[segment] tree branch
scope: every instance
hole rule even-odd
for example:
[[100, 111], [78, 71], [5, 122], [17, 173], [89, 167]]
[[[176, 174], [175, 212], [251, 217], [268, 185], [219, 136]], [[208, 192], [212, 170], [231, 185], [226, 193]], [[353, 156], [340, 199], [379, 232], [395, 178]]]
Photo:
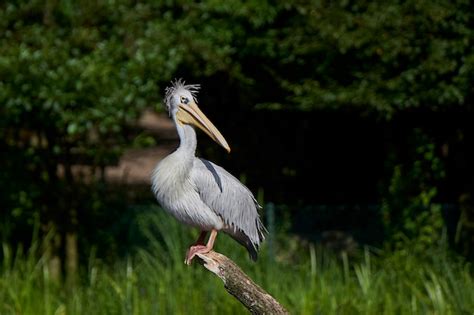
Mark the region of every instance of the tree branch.
[[211, 272], [215, 274], [224, 282], [224, 286], [227, 291], [236, 298], [253, 314], [289, 314], [285, 308], [269, 294], [256, 284], [231, 260], [225, 256], [216, 252], [212, 251], [205, 254], [196, 254], [200, 259], [200, 263]]

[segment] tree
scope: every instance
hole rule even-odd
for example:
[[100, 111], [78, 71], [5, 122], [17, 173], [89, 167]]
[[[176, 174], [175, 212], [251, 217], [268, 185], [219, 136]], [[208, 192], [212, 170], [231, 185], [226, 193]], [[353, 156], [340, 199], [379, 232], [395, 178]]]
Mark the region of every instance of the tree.
[[[453, 111], [472, 112], [474, 55], [471, 40], [473, 36], [473, 7], [469, 1], [344, 2], [316, 1], [287, 3], [256, 0], [246, 2], [209, 0], [195, 3], [185, 1], [152, 3], [128, 0], [108, 1], [18, 1], [0, 4], [0, 131], [4, 136], [0, 141], [0, 148], [5, 155], [6, 171], [0, 175], [4, 183], [0, 200], [4, 205], [3, 222], [14, 230], [28, 229], [22, 222], [32, 225], [37, 217], [44, 232], [55, 231], [58, 236], [52, 240], [53, 256], [69, 258], [70, 274], [74, 274], [77, 258], [72, 249], [67, 255], [64, 247], [77, 248], [77, 234], [81, 224], [81, 213], [94, 209], [94, 202], [103, 196], [100, 172], [92, 172], [87, 179], [74, 176], [72, 165], [86, 163], [97, 169], [116, 160], [122, 150], [133, 141], [132, 127], [142, 111], [159, 103], [164, 86], [173, 78], [182, 76], [190, 82], [200, 82], [211, 89], [201, 96], [212, 109], [224, 104], [237, 120], [243, 121], [247, 113], [254, 110], [284, 110], [303, 111], [332, 110], [349, 111], [390, 119], [402, 114], [416, 111], [424, 113]], [[431, 139], [437, 152], [441, 139]], [[9, 234], [5, 226], [2, 230], [5, 238]], [[393, 174], [394, 165], [390, 165], [388, 173]]]

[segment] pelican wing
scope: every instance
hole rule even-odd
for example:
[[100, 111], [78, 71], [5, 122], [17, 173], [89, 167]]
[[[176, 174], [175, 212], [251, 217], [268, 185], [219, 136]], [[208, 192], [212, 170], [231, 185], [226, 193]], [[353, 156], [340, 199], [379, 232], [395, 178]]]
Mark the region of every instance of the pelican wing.
[[203, 202], [206, 204], [222, 218], [225, 224], [225, 231], [247, 248], [253, 260], [257, 258], [257, 250], [264, 237], [265, 229], [260, 219], [257, 211], [260, 207], [250, 190], [237, 179], [221, 167], [207, 160], [195, 158], [191, 174], [191, 179]]

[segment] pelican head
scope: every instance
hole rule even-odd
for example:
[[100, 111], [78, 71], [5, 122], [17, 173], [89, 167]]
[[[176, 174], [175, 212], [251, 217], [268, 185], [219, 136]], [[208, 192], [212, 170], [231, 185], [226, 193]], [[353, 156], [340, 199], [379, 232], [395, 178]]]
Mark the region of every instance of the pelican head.
[[230, 147], [220, 132], [198, 107], [197, 104], [196, 96], [200, 86], [196, 84], [192, 85], [185, 85], [184, 81], [180, 79], [173, 81], [171, 87], [166, 88], [165, 103], [170, 116], [178, 125], [189, 125], [197, 127], [205, 132], [210, 137], [228, 152], [230, 152]]

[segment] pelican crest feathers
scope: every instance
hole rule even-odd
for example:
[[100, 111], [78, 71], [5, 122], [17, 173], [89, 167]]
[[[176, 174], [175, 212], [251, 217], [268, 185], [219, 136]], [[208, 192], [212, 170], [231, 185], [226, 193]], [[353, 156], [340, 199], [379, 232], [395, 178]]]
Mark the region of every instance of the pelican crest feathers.
[[186, 85], [184, 80], [180, 78], [170, 82], [172, 85], [170, 87], [166, 87], [165, 91], [165, 95], [164, 102], [166, 106], [168, 112], [171, 116], [171, 101], [173, 97], [179, 90], [183, 89], [189, 91], [193, 97], [195, 102], [197, 103], [197, 101], [196, 97], [198, 93], [200, 88], [200, 84], [192, 84]]

